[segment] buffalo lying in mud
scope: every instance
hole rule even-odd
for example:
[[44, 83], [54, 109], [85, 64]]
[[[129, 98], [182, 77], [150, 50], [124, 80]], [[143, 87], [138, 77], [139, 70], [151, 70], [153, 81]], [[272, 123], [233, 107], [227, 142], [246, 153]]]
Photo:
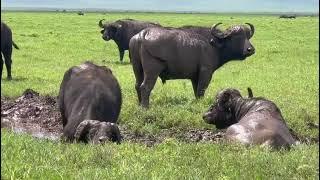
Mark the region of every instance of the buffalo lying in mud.
[[[7, 79], [10, 80], [12, 79], [11, 70], [12, 58], [11, 60], [12, 52], [12, 46], [13, 46], [17, 49], [19, 49], [19, 47], [13, 42], [12, 37], [12, 32], [10, 28], [3, 22], [1, 20], [1, 52], [4, 58], [5, 63], [7, 71]], [[3, 60], [1, 55], [1, 72], [0, 79], [2, 79], [3, 64]]]
[[254, 54], [255, 50], [249, 40], [254, 34], [254, 26], [248, 22], [249, 28], [242, 25], [234, 26], [229, 28], [223, 32], [216, 27], [222, 23], [218, 23], [210, 28], [185, 27], [179, 28], [170, 28], [160, 27], [146, 28], [131, 38], [129, 46], [129, 54], [136, 80], [135, 88], [137, 92], [140, 105], [147, 108], [149, 105], [149, 97], [159, 75], [163, 82], [170, 79], [190, 79], [192, 83], [194, 92], [196, 98], [202, 97], [210, 82], [214, 71], [230, 60], [244, 60], [245, 58]]
[[120, 58], [121, 63], [123, 60], [125, 50], [129, 50], [129, 42], [131, 38], [142, 30], [148, 27], [156, 27], [161, 25], [155, 23], [149, 22], [141, 21], [130, 19], [126, 19], [118, 20], [114, 22], [108, 23], [103, 24], [102, 21], [105, 19], [103, 19], [99, 21], [99, 27], [103, 28], [101, 31], [102, 37], [105, 41], [109, 41], [111, 38], [117, 44], [119, 52]]
[[258, 144], [278, 149], [282, 147], [287, 148], [296, 143], [290, 132], [283, 118], [279, 109], [272, 101], [259, 97], [250, 97], [253, 93], [249, 91], [249, 98], [243, 98], [238, 90], [229, 88], [221, 91], [216, 95], [214, 104], [210, 108], [208, 112], [204, 113], [203, 118], [205, 122], [215, 125], [217, 129], [223, 129], [227, 128], [225, 137], [229, 140], [236, 141], [246, 145], [251, 145]]
[[116, 124], [120, 111], [122, 103], [122, 99], [121, 90], [117, 80], [113, 75], [111, 70], [105, 66], [98, 66], [90, 62], [85, 62], [85, 63], [71, 68], [65, 73], [60, 87], [59, 98], [59, 108], [62, 116], [63, 126], [63, 136], [66, 140], [71, 141], [75, 140], [85, 142], [102, 143], [106, 141], [120, 142], [121, 139], [120, 132]]

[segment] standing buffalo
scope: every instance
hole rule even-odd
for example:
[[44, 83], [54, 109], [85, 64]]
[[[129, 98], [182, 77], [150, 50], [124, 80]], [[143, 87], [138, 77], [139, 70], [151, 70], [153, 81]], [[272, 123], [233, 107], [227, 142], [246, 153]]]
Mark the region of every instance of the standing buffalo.
[[250, 96], [253, 96], [251, 90], [249, 92], [249, 98], [243, 98], [238, 90], [234, 89], [225, 89], [216, 94], [215, 102], [203, 116], [204, 121], [210, 124], [214, 124], [218, 130], [227, 128], [226, 133], [226, 138], [229, 140], [236, 141], [246, 145], [260, 144], [264, 146], [269, 146], [275, 148], [279, 148], [283, 147], [287, 148], [295, 142], [284, 120], [278, 107], [273, 102], [261, 97], [256, 98]]
[[109, 140], [119, 142], [121, 139], [120, 132], [116, 124], [121, 108], [122, 100], [121, 90], [119, 85], [111, 70], [105, 66], [98, 66], [90, 62], [86, 62], [83, 64], [70, 68], [64, 75], [64, 77], [60, 87], [59, 98], [59, 108], [62, 116], [63, 126], [63, 136], [69, 141], [73, 140], [87, 142], [91, 141], [94, 143], [101, 143]]
[[[10, 28], [3, 22], [1, 20], [1, 52], [4, 58], [5, 63], [7, 71], [7, 79], [10, 80], [12, 79], [11, 70], [12, 58], [11, 60], [12, 52], [12, 46], [13, 46], [17, 49], [19, 49], [17, 45], [13, 42], [12, 37], [12, 32]], [[1, 72], [0, 79], [2, 79], [3, 64], [3, 60], [1, 56]]]
[[170, 79], [190, 79], [192, 83], [194, 92], [196, 98], [202, 97], [210, 82], [214, 71], [230, 60], [243, 60], [247, 57], [255, 53], [255, 49], [251, 44], [249, 40], [254, 34], [254, 25], [247, 23], [251, 28], [248, 28], [242, 25], [231, 27], [224, 31], [217, 29], [218, 23], [209, 30], [205, 28], [188, 27], [184, 28], [166, 28], [162, 27], [146, 28], [132, 38], [129, 45], [130, 46], [129, 53], [136, 79], [136, 83], [135, 87], [137, 92], [140, 105], [147, 108], [149, 105], [149, 97], [159, 75], [163, 82]]
[[83, 11], [79, 11], [78, 13], [77, 11], [77, 14], [83, 16], [84, 14], [84, 12]]
[[291, 19], [295, 19], [296, 17], [296, 15], [280, 15], [279, 18], [284, 18]]
[[159, 27], [160, 25], [155, 23], [149, 22], [139, 21], [131, 19], [127, 19], [119, 20], [116, 21], [111, 23], [107, 23], [103, 24], [102, 21], [105, 19], [103, 19], [99, 21], [99, 26], [104, 29], [101, 30], [102, 37], [105, 41], [109, 41], [111, 38], [117, 44], [119, 52], [120, 58], [121, 63], [123, 60], [125, 50], [129, 50], [129, 42], [132, 36], [133, 36], [138, 33], [142, 30], [148, 27]]

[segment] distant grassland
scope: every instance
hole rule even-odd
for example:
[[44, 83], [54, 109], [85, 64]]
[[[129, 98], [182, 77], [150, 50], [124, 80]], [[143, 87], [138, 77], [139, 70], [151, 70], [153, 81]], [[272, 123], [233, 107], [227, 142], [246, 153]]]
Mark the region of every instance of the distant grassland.
[[[6, 71], [5, 66], [1, 86], [1, 95], [13, 97], [18, 96], [27, 88], [31, 88], [45, 95], [57, 96], [59, 87], [64, 73], [69, 67], [80, 64], [86, 60], [91, 60], [96, 63], [110, 67], [121, 85], [123, 97], [123, 104], [120, 116], [119, 122], [140, 133], [147, 133], [156, 134], [163, 129], [183, 130], [189, 128], [207, 128], [211, 126], [205, 124], [202, 119], [202, 113], [207, 110], [215, 95], [220, 89], [231, 87], [240, 89], [243, 95], [247, 96], [246, 88], [251, 87], [255, 96], [263, 96], [275, 102], [281, 110], [289, 126], [301, 134], [315, 136], [319, 134], [317, 129], [310, 130], [306, 125], [306, 121], [319, 123], [319, 17], [299, 17], [295, 19], [279, 19], [278, 16], [190, 14], [150, 13], [86, 13], [83, 17], [73, 13], [41, 13], [7, 12], [1, 14], [1, 19], [10, 26], [13, 32], [14, 40], [20, 49], [13, 52], [13, 81], [6, 81]], [[256, 49], [256, 54], [243, 61], [233, 61], [228, 63], [214, 73], [211, 83], [203, 99], [195, 100], [191, 83], [187, 80], [176, 80], [168, 81], [164, 86], [159, 79], [150, 97], [151, 108], [147, 111], [137, 106], [136, 92], [134, 86], [135, 80], [128, 56], [126, 51], [124, 64], [119, 64], [118, 49], [113, 41], [106, 42], [102, 40], [98, 21], [103, 18], [109, 21], [125, 18], [130, 18], [157, 22], [165, 26], [178, 27], [184, 25], [190, 25], [211, 26], [216, 23], [222, 22], [221, 28], [226, 28], [232, 25], [250, 22], [255, 26], [256, 31], [251, 41]], [[175, 146], [170, 143], [157, 146], [150, 150], [140, 145], [126, 144], [118, 146], [108, 144], [102, 147], [116, 151], [116, 155], [111, 153], [109, 161], [121, 170], [110, 173], [116, 177], [124, 177], [123, 172], [132, 172], [132, 178], [152, 177], [156, 178], [167, 177], [194, 177], [211, 179], [213, 177], [233, 179], [245, 170], [244, 177], [250, 177], [254, 179], [285, 177], [283, 178], [313, 179], [317, 177], [319, 172], [318, 163], [319, 150], [317, 146], [304, 146], [287, 154], [269, 153], [259, 149], [248, 150], [240, 148], [243, 153], [255, 154], [248, 158], [240, 152], [232, 150], [234, 146], [207, 144], [203, 145], [193, 144], [180, 144], [173, 140]], [[107, 177], [102, 172], [109, 172], [109, 167], [101, 167], [105, 162], [96, 159], [96, 164], [88, 165], [88, 171], [83, 171], [80, 167], [83, 160], [75, 158], [71, 161], [75, 164], [72, 170], [68, 170], [69, 162], [63, 160], [51, 162], [54, 157], [66, 158], [61, 149], [74, 148], [75, 154], [81, 154], [82, 148], [88, 153], [101, 150], [97, 147], [78, 145], [54, 145], [50, 142], [46, 142], [33, 140], [28, 137], [21, 137], [7, 133], [2, 133], [2, 148], [1, 153], [2, 177], [11, 177], [14, 169], [18, 171], [18, 177], [37, 177], [33, 161], [25, 161], [26, 157], [33, 156], [41, 162], [40, 175], [45, 175], [46, 168], [54, 166], [58, 172], [62, 171], [62, 176], [66, 178], [75, 175], [78, 167], [84, 177], [95, 177], [90, 175], [98, 168], [96, 177]], [[38, 148], [48, 148], [49, 156], [32, 154], [32, 148], [28, 149], [23, 141], [28, 141]], [[177, 173], [180, 160], [172, 160], [167, 162], [166, 151], [174, 157], [177, 153], [183, 156], [181, 170]], [[259, 168], [247, 168], [250, 163], [266, 166]], [[296, 169], [305, 164], [302, 174]], [[156, 167], [152, 162], [163, 164]], [[150, 162], [148, 166], [142, 167], [142, 164]], [[22, 155], [17, 149], [24, 149]], [[208, 161], [200, 164], [200, 159]], [[186, 173], [193, 168], [192, 174]], [[147, 172], [146, 176], [138, 173]], [[230, 166], [233, 162], [239, 165]], [[121, 156], [126, 159], [117, 160]], [[152, 173], [147, 170], [149, 166]], [[12, 142], [17, 139], [17, 143]]]

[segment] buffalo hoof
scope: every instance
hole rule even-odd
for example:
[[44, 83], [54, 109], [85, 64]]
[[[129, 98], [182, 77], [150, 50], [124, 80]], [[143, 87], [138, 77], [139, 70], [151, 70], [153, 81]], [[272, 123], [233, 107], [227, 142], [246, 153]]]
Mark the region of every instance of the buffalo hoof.
[[10, 77], [7, 77], [7, 80], [11, 81], [12, 79], [11, 75]]
[[147, 109], [149, 109], [149, 105], [145, 104], [141, 104], [143, 103], [140, 104], [142, 108]]

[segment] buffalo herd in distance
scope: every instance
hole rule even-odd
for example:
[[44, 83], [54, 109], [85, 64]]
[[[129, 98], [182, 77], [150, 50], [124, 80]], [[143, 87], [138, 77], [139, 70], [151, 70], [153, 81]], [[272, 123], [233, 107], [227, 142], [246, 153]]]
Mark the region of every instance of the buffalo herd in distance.
[[291, 15], [283, 14], [285, 15], [280, 15], [279, 18], [293, 19], [297, 18], [296, 17], [296, 15]]
[[[168, 80], [177, 79], [191, 79], [194, 95], [197, 99], [203, 97], [215, 70], [232, 60], [244, 60], [255, 53], [255, 49], [249, 40], [253, 37], [255, 30], [254, 25], [249, 23], [232, 26], [223, 31], [217, 27], [223, 23], [214, 24], [211, 28], [198, 26], [164, 27], [157, 23], [128, 19], [123, 19], [112, 22], [103, 23], [104, 19], [97, 22], [101, 29], [102, 39], [106, 41], [113, 40], [118, 46], [120, 59], [122, 63], [125, 50], [129, 50], [129, 55], [136, 81], [135, 88], [137, 93], [139, 105], [145, 108], [149, 108], [149, 96], [159, 76], [163, 84]], [[122, 107], [122, 94], [120, 86], [116, 78], [108, 67], [96, 65], [89, 60], [80, 65], [72, 67], [66, 71], [61, 82], [58, 100], [59, 108], [62, 117], [63, 131], [62, 139], [71, 142], [93, 143], [98, 144], [110, 141], [120, 143], [122, 138], [117, 122]], [[290, 133], [278, 107], [272, 102], [264, 98], [253, 96], [252, 90], [248, 88], [249, 97], [243, 98], [238, 89], [228, 88], [218, 92], [211, 107], [203, 115], [203, 120], [207, 123], [215, 125], [217, 129], [226, 129], [226, 139], [248, 145], [260, 145], [275, 148], [288, 148], [296, 142]], [[12, 46], [19, 48], [12, 40], [12, 34], [10, 29], [5, 23], [1, 22], [1, 49], [7, 69], [7, 76], [8, 80], [12, 79], [11, 72], [11, 62]], [[2, 75], [3, 63], [2, 59], [1, 70]]]

